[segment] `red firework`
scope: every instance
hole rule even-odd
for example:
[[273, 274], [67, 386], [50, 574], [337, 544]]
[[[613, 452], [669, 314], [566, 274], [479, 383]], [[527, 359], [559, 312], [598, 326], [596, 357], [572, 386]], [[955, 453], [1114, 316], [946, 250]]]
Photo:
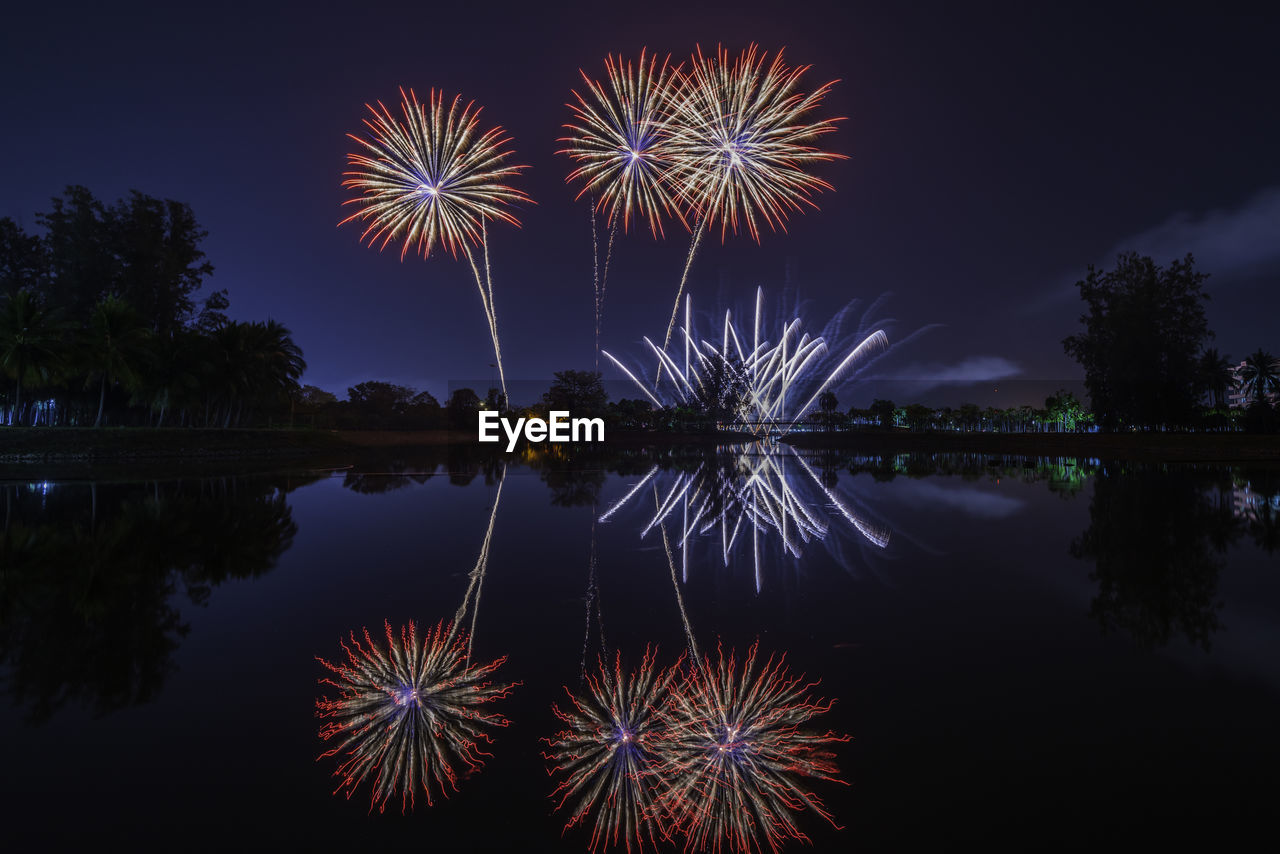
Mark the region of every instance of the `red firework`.
[[479, 745], [491, 741], [486, 728], [508, 726], [508, 719], [480, 707], [507, 696], [515, 684], [493, 684], [488, 677], [506, 661], [505, 656], [485, 665], [472, 664], [467, 657], [467, 635], [443, 621], [419, 639], [413, 621], [396, 635], [387, 621], [385, 647], [363, 630], [363, 644], [352, 632], [349, 642], [341, 641], [346, 660], [332, 663], [322, 658], [316, 659], [334, 675], [319, 682], [338, 690], [338, 696], [316, 699], [317, 716], [327, 721], [319, 730], [320, 739], [337, 745], [321, 753], [320, 759], [341, 755], [342, 759], [334, 773], [340, 780], [334, 794], [345, 789], [348, 799], [366, 778], [371, 782], [371, 806], [383, 811], [389, 798], [400, 793], [403, 811], [412, 807], [416, 790], [422, 788], [431, 806], [433, 786], [447, 798], [449, 789], [457, 790], [458, 777], [479, 770], [487, 753]]

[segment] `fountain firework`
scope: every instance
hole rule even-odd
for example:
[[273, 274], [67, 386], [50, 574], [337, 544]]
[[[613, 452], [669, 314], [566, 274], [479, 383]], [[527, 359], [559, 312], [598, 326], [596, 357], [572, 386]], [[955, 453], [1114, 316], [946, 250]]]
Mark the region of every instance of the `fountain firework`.
[[799, 316], [783, 325], [776, 344], [764, 339], [764, 289], [757, 289], [752, 327], [740, 334], [731, 310], [726, 310], [718, 342], [697, 336], [692, 323], [692, 299], [687, 297], [683, 333], [683, 365], [647, 337], [642, 340], [658, 360], [657, 377], [665, 373], [673, 379], [662, 399], [648, 384], [606, 350], [604, 354], [659, 408], [670, 405], [716, 410], [729, 427], [745, 429], [756, 435], [789, 432], [817, 401], [821, 394], [847, 381], [877, 353], [888, 348], [888, 336], [879, 328], [868, 332], [867, 315], [878, 306], [878, 302], [863, 315], [852, 338], [855, 342], [845, 350], [843, 329], [857, 305], [856, 300], [838, 314], [821, 336], [804, 332]]

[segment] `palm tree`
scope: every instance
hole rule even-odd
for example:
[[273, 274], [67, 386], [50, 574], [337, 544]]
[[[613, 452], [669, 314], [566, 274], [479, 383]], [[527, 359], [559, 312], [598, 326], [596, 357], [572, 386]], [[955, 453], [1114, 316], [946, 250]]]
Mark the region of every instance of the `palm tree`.
[[1228, 392], [1234, 381], [1234, 373], [1228, 357], [1219, 353], [1216, 348], [1207, 348], [1202, 355], [1200, 362], [1201, 379], [1210, 396], [1212, 406], [1218, 407], [1226, 405]]
[[229, 427], [234, 419], [238, 422], [246, 401], [263, 400], [287, 394], [298, 389], [298, 381], [306, 367], [301, 350], [292, 339], [290, 331], [275, 320], [264, 322], [228, 322], [213, 332], [216, 357], [216, 385], [226, 402], [222, 426]]
[[47, 382], [64, 366], [66, 354], [62, 338], [69, 327], [58, 310], [44, 307], [28, 290], [19, 290], [5, 298], [0, 307], [0, 366], [6, 375], [15, 381], [15, 394], [11, 423], [16, 425], [21, 419], [23, 386]]
[[1260, 348], [1256, 352], [1248, 356], [1240, 370], [1240, 386], [1247, 395], [1252, 395], [1256, 403], [1263, 403], [1267, 395], [1280, 389], [1280, 361]]
[[199, 387], [198, 367], [194, 360], [195, 347], [194, 334], [184, 330], [155, 340], [152, 348], [150, 363], [142, 373], [139, 396], [142, 402], [154, 410], [158, 409], [156, 428], [163, 426], [166, 413], [173, 406], [185, 406], [191, 394]]
[[124, 300], [113, 294], [100, 301], [91, 314], [89, 326], [84, 338], [84, 359], [89, 370], [87, 382], [98, 376], [100, 388], [99, 404], [94, 427], [101, 426], [107, 389], [113, 379], [122, 381], [128, 385], [136, 384], [138, 377], [137, 371], [147, 357], [150, 333], [134, 309]]

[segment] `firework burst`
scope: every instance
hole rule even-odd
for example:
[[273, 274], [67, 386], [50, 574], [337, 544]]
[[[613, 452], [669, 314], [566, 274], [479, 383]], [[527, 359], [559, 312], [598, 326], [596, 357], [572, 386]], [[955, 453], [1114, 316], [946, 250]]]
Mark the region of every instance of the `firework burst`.
[[815, 119], [810, 117], [837, 81], [830, 81], [808, 94], [797, 91], [800, 79], [810, 66], [788, 67], [780, 50], [766, 66], [767, 54], [753, 44], [734, 58], [721, 46], [714, 55], [705, 55], [698, 46], [687, 71], [677, 69], [668, 104], [668, 147], [672, 164], [668, 179], [689, 220], [697, 222], [663, 346], [670, 342], [688, 273], [704, 231], [719, 223], [722, 241], [742, 225], [758, 242], [761, 224], [784, 230], [789, 213], [817, 207], [811, 197], [832, 185], [806, 170], [812, 164], [844, 157], [815, 147], [817, 138], [834, 131], [839, 118]]
[[558, 800], [556, 808], [570, 810], [565, 829], [592, 819], [591, 852], [621, 844], [629, 851], [657, 845], [659, 832], [654, 823], [655, 797], [659, 784], [653, 775], [654, 756], [651, 748], [659, 709], [684, 657], [669, 669], [655, 668], [655, 651], [646, 649], [641, 665], [634, 673], [624, 672], [619, 652], [611, 669], [599, 658], [597, 674], [587, 674], [584, 692], [576, 695], [565, 689], [571, 705], [564, 710], [553, 705], [554, 714], [566, 728], [548, 740], [544, 757], [552, 764], [548, 773], [561, 778], [551, 797]]
[[396, 635], [388, 621], [385, 627], [385, 644], [375, 641], [366, 628], [359, 640], [353, 632], [341, 645], [346, 659], [335, 662], [317, 659], [332, 675], [319, 682], [337, 690], [337, 696], [316, 699], [317, 716], [326, 721], [318, 732], [322, 740], [335, 744], [319, 757], [341, 756], [336, 793], [345, 790], [348, 799], [366, 779], [371, 783], [371, 805], [383, 810], [393, 795], [400, 794], [403, 810], [412, 807], [417, 789], [422, 789], [431, 805], [434, 789], [447, 797], [450, 789], [456, 790], [459, 777], [480, 769], [487, 754], [480, 745], [490, 743], [489, 728], [509, 725], [503, 716], [482, 709], [486, 704], [506, 697], [515, 685], [491, 683], [490, 677], [505, 661], [505, 657], [483, 665], [470, 663], [466, 634], [443, 622], [420, 638], [412, 621]]
[[[360, 239], [380, 249], [402, 238], [401, 259], [413, 248], [426, 259], [437, 244], [444, 246], [455, 258], [460, 252], [468, 259], [481, 294], [501, 377], [502, 367], [488, 258], [486, 222], [493, 219], [520, 225], [509, 206], [531, 202], [529, 196], [505, 183], [527, 167], [508, 163], [510, 139], [499, 126], [479, 134], [480, 108], [458, 96], [448, 99], [434, 88], [425, 104], [401, 88], [401, 121], [382, 103], [367, 106], [372, 116], [363, 120], [369, 136], [348, 135], [363, 150], [348, 154], [349, 169], [341, 185], [358, 193], [343, 203], [358, 209], [339, 224], [358, 221], [366, 225]], [[485, 269], [482, 276], [474, 251], [480, 248]]]
[[574, 102], [568, 105], [574, 117], [565, 127], [569, 134], [559, 140], [564, 146], [556, 153], [567, 154], [578, 166], [566, 177], [569, 183], [582, 182], [577, 198], [588, 195], [595, 199], [595, 209], [604, 214], [610, 226], [620, 222], [625, 232], [633, 218], [646, 222], [655, 238], [663, 234], [662, 218], [678, 211], [671, 197], [666, 178], [672, 166], [663, 114], [675, 71], [667, 62], [642, 50], [638, 62], [624, 61], [622, 57], [606, 56], [605, 83], [593, 80], [580, 70], [585, 86], [584, 93], [573, 90]]
[[[673, 214], [683, 221], [681, 212], [670, 195], [667, 177], [671, 167], [663, 116], [675, 75], [666, 58], [661, 60], [642, 49], [638, 62], [606, 56], [604, 82], [596, 81], [580, 70], [585, 89], [572, 91], [574, 101], [567, 105], [573, 114], [557, 153], [568, 155], [576, 165], [566, 178], [568, 184], [582, 183], [576, 199], [586, 196], [594, 200], [592, 211], [593, 257], [597, 354], [609, 265], [619, 224], [626, 233], [633, 219], [645, 222], [655, 238], [663, 234], [663, 218]], [[605, 216], [608, 239], [602, 266], [595, 226], [597, 211]]]
[[662, 720], [654, 739], [654, 753], [662, 758], [656, 772], [665, 783], [658, 799], [662, 818], [668, 832], [685, 834], [688, 849], [720, 851], [723, 846], [734, 852], [778, 851], [786, 839], [809, 841], [796, 823], [796, 813], [808, 809], [836, 826], [819, 797], [807, 788], [811, 779], [839, 782], [832, 744], [847, 741], [849, 737], [805, 728], [811, 719], [831, 709], [831, 701], [811, 700], [807, 694], [816, 685], [790, 675], [780, 655], [757, 667], [758, 644], [753, 644], [739, 667], [733, 653], [718, 649], [717, 660], [703, 659], [702, 667], [691, 667], [685, 680], [671, 694], [661, 710]]

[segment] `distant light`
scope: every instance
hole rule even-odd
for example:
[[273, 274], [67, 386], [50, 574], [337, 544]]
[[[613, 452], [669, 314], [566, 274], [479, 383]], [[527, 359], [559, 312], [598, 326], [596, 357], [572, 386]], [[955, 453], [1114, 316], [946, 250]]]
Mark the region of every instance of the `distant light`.
[[437, 188], [425, 183], [418, 184], [418, 191], [426, 195], [434, 197], [437, 196]]

